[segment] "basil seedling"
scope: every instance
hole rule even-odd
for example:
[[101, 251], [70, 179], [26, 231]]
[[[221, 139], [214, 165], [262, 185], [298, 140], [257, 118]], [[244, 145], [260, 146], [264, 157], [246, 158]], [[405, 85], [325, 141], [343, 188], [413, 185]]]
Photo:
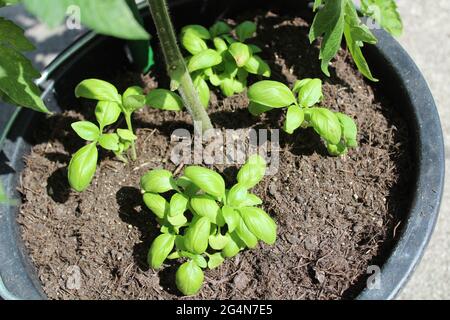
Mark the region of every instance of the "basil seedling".
[[353, 119], [343, 113], [333, 112], [328, 109], [318, 106], [323, 97], [322, 88], [322, 81], [319, 79], [304, 79], [296, 82], [292, 90], [282, 83], [274, 81], [260, 81], [251, 86], [248, 91], [248, 95], [250, 102], [249, 107], [249, 111], [252, 115], [256, 116], [274, 109], [286, 108], [286, 116], [283, 129], [286, 133], [291, 134], [297, 129], [301, 127], [312, 127], [322, 138], [325, 142], [329, 153], [335, 156], [346, 154], [349, 148], [357, 147], [357, 128]]
[[[105, 81], [96, 79], [89, 79], [81, 82], [75, 89], [75, 96], [99, 101], [98, 102], [95, 109], [95, 115], [98, 125], [88, 121], [80, 121], [72, 124], [72, 128], [80, 137], [90, 143], [79, 150], [74, 154], [70, 162], [68, 170], [68, 179], [72, 188], [79, 192], [83, 191], [88, 187], [92, 180], [95, 173], [98, 157], [98, 151], [97, 146], [115, 153], [116, 157], [122, 161], [127, 162], [123, 154], [131, 148], [132, 152], [131, 159], [136, 160], [135, 140], [138, 139], [133, 132], [131, 120], [132, 113], [145, 105], [146, 98], [143, 94], [142, 88], [136, 87], [130, 87], [121, 96], [113, 85]], [[127, 129], [118, 129], [113, 133], [108, 133], [105, 128], [117, 122], [122, 113], [127, 124]]]
[[[218, 267], [223, 263], [225, 258], [231, 258], [247, 247], [254, 248], [260, 240], [268, 244], [275, 244], [277, 226], [270, 216], [260, 208], [256, 207], [262, 204], [262, 200], [248, 191], [263, 179], [266, 169], [266, 161], [257, 154], [249, 158], [237, 175], [237, 184], [226, 190], [225, 182], [221, 175], [212, 170], [198, 166], [190, 166], [185, 169], [182, 177], [175, 179], [169, 171], [160, 169], [150, 171], [141, 178], [141, 186], [145, 205], [154, 213], [159, 224], [162, 233], [153, 241], [148, 254], [148, 263], [153, 268], [160, 268], [165, 260], [182, 258], [188, 260], [181, 265], [176, 273], [176, 284], [179, 290], [185, 295], [195, 295], [201, 288], [204, 277], [202, 269], [208, 268], [213, 269]], [[171, 191], [172, 196], [166, 199], [161, 194]], [[216, 26], [217, 32], [222, 28]]]
[[226, 22], [220, 21], [212, 26], [209, 30], [199, 25], [190, 25], [186, 26], [182, 29], [180, 37], [181, 43], [184, 48], [190, 55], [185, 58], [196, 89], [205, 108], [208, 106], [210, 99], [210, 91], [207, 82], [208, 81], [214, 86], [219, 87], [224, 95], [228, 97], [244, 91], [247, 86], [247, 80], [249, 73], [266, 77], [270, 77], [271, 71], [269, 65], [256, 54], [262, 51], [258, 46], [244, 43], [249, 39], [253, 37], [256, 31], [256, 24], [249, 21], [245, 21], [237, 26], [234, 33], [236, 37], [233, 36], [232, 28]]

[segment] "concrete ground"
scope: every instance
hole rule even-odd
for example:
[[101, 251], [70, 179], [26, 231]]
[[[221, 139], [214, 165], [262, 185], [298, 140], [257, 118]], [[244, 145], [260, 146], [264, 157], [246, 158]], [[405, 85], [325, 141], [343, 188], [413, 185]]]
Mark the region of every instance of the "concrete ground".
[[[399, 40], [416, 62], [428, 81], [439, 108], [446, 141], [446, 159], [450, 157], [450, 97], [450, 0], [423, 1], [419, 0], [397, 0], [398, 5], [404, 21], [405, 29], [404, 34]], [[439, 220], [431, 242], [422, 261], [408, 284], [400, 295], [398, 299], [450, 299], [450, 203], [446, 200], [450, 190], [450, 177], [446, 182], [446, 187]], [[57, 53], [74, 40], [82, 32], [78, 30], [67, 30], [63, 27], [51, 31], [23, 12], [22, 7], [2, 9], [0, 15], [13, 19], [27, 29], [27, 34], [39, 48], [31, 56], [39, 68], [43, 68], [55, 57]], [[447, 161], [447, 172], [450, 172], [449, 163]]]

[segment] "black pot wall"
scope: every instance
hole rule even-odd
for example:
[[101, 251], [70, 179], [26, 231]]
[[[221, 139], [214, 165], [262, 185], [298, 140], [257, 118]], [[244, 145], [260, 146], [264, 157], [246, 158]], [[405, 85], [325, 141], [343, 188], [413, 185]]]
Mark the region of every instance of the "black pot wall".
[[[414, 147], [414, 156], [417, 168], [410, 209], [406, 214], [401, 236], [381, 270], [381, 288], [377, 290], [364, 290], [357, 299], [392, 299], [407, 281], [421, 257], [432, 233], [438, 214], [442, 195], [445, 163], [443, 140], [439, 117], [434, 101], [426, 82], [413, 61], [395, 40], [384, 31], [376, 30], [376, 34], [379, 39], [378, 45], [366, 48], [367, 59], [380, 81], [381, 90], [402, 108], [401, 112], [409, 121], [411, 142]], [[60, 55], [46, 70], [41, 84], [44, 90], [43, 97], [50, 109], [54, 111], [60, 111], [60, 106], [70, 105], [76, 101], [61, 101], [61, 93], [73, 90], [77, 83], [86, 78], [97, 78], [108, 79], [115, 68], [120, 66], [129, 65], [123, 41], [89, 33]], [[23, 246], [16, 221], [18, 207], [0, 206], [0, 294], [5, 298], [42, 299], [46, 298]], [[1, 146], [0, 159], [0, 177], [6, 187], [6, 192], [20, 198], [16, 191], [19, 176], [23, 166], [23, 157], [31, 150], [30, 137], [34, 123], [38, 122], [42, 115], [24, 109], [19, 111], [13, 107], [1, 105], [2, 115], [0, 119], [0, 138], [5, 138]], [[181, 26], [191, 23], [211, 24], [217, 19], [250, 8], [254, 2], [247, 0], [229, 1], [177, 0], [171, 2], [172, 11], [176, 25]], [[298, 9], [298, 1], [281, 0], [288, 11]], [[153, 27], [149, 22], [148, 29], [155, 35]], [[264, 6], [269, 7], [272, 1], [265, 1]]]

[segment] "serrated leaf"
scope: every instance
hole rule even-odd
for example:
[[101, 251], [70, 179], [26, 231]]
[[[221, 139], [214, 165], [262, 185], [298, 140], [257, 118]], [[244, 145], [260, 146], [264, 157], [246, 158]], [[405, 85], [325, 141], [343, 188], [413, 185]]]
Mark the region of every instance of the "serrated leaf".
[[207, 193], [215, 197], [220, 198], [224, 196], [225, 192], [225, 183], [221, 175], [214, 171], [209, 169], [198, 166], [190, 166], [186, 168], [184, 173], [186, 177], [190, 179], [194, 184]]
[[106, 133], [108, 134], [103, 134], [99, 137], [98, 141], [100, 146], [105, 149], [107, 150], [114, 151], [118, 151], [119, 149], [119, 137], [117, 134], [113, 133]]
[[121, 113], [121, 109], [118, 103], [114, 102], [106, 101], [99, 101], [96, 106], [95, 111], [96, 118], [100, 126], [101, 132], [104, 127], [105, 127], [114, 123], [117, 122], [118, 119]]
[[175, 236], [170, 234], [161, 234], [154, 240], [152, 244], [148, 253], [148, 262], [151, 268], [158, 269], [160, 268], [172, 250], [174, 246]]
[[222, 56], [216, 51], [211, 49], [207, 49], [203, 51], [192, 56], [188, 63], [188, 68], [191, 73], [195, 71], [204, 69], [212, 67], [217, 65], [221, 63], [222, 61]]
[[281, 108], [289, 106], [296, 103], [296, 99], [291, 90], [285, 85], [279, 82], [274, 81], [265, 80], [256, 83], [249, 88], [248, 92], [248, 96], [250, 100], [256, 103], [267, 106], [273, 108]]
[[312, 108], [311, 118], [310, 120], [313, 127], [316, 132], [324, 139], [328, 142], [332, 144], [336, 145], [340, 142], [341, 138], [342, 129], [339, 121], [337, 117], [334, 113], [327, 109], [323, 108]]
[[143, 199], [146, 206], [160, 219], [164, 219], [165, 215], [168, 214], [169, 210], [169, 204], [165, 199], [165, 198], [158, 194], [146, 192], [143, 196]]
[[372, 18], [382, 27], [391, 34], [395, 36], [400, 36], [403, 31], [403, 24], [400, 15], [398, 11], [396, 2], [393, 0], [361, 0], [361, 9], [364, 15]]
[[288, 108], [283, 128], [284, 131], [289, 134], [293, 134], [294, 131], [301, 126], [304, 121], [304, 111], [297, 105], [293, 105]]
[[155, 89], [150, 91], [146, 97], [146, 104], [151, 107], [158, 109], [175, 111], [179, 111], [183, 110], [184, 106], [183, 102], [180, 96], [173, 92], [169, 90], [161, 89]]
[[344, 8], [347, 0], [336, 0], [332, 1], [326, 1], [323, 6], [317, 12], [310, 30], [309, 37], [311, 43], [318, 38], [323, 36], [320, 52], [321, 67], [323, 72], [328, 76], [330, 76], [329, 69], [328, 71], [330, 61], [334, 58], [340, 48], [343, 35], [345, 22], [344, 15]]
[[122, 100], [115, 86], [108, 82], [102, 80], [96, 79], [87, 79], [78, 84], [75, 90], [75, 96], [78, 98], [82, 97], [83, 98], [91, 99], [101, 101], [108, 101], [117, 103], [122, 104]]
[[253, 37], [255, 33], [257, 28], [256, 24], [250, 21], [245, 21], [237, 26], [236, 30], [236, 34], [241, 42], [245, 42], [248, 39]]
[[96, 169], [98, 157], [98, 151], [95, 143], [91, 143], [83, 147], [74, 154], [69, 164], [68, 171], [68, 178], [70, 186], [75, 190], [79, 192], [83, 191], [88, 187], [92, 180], [94, 176]]
[[149, 35], [134, 17], [132, 12], [124, 0], [119, 0], [95, 1], [90, 0], [22, 0], [27, 10], [49, 25], [51, 27], [55, 27], [64, 23], [69, 6], [77, 6], [80, 10], [80, 18], [82, 24], [99, 33], [125, 39], [134, 40], [145, 40], [150, 39]]
[[71, 126], [74, 131], [83, 139], [87, 141], [96, 141], [99, 139], [100, 133], [100, 129], [94, 124], [88, 121], [77, 121], [79, 122], [72, 123]]
[[277, 228], [276, 224], [270, 216], [266, 212], [261, 209], [254, 207], [248, 207], [237, 209], [241, 212], [241, 217], [250, 232], [260, 240], [261, 240], [268, 244], [274, 244], [276, 239], [276, 232]]
[[266, 170], [266, 161], [260, 155], [256, 154], [249, 157], [249, 158], [239, 171], [237, 176], [237, 180], [239, 184], [246, 187], [250, 189], [257, 185], [264, 177]]

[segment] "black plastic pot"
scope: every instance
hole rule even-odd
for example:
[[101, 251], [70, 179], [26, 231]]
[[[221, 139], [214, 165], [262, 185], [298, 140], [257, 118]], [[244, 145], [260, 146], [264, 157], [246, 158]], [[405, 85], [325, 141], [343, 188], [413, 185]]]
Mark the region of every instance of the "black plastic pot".
[[[381, 269], [381, 287], [378, 291], [366, 289], [359, 294], [358, 299], [393, 299], [412, 274], [424, 251], [431, 236], [438, 214], [443, 190], [444, 176], [444, 146], [439, 116], [432, 96], [425, 80], [412, 60], [397, 42], [384, 31], [375, 31], [379, 41], [377, 46], [367, 47], [366, 52], [370, 64], [381, 80], [383, 92], [401, 107], [400, 111], [408, 121], [411, 141], [415, 147], [413, 156], [417, 167], [414, 190], [410, 198], [410, 208], [405, 217], [401, 235]], [[60, 111], [59, 105], [68, 105], [67, 101], [61, 104], [60, 93], [72, 90], [79, 81], [91, 77], [107, 78], [109, 71], [129, 63], [123, 41], [89, 33], [66, 50], [46, 69], [40, 82], [44, 92], [43, 97], [49, 107], [54, 111]], [[43, 291], [21, 241], [16, 220], [19, 208], [0, 206], [0, 296], [6, 299], [18, 298], [25, 299], [46, 299]], [[30, 150], [29, 138], [32, 126], [43, 116], [28, 110], [18, 110], [11, 107], [1, 105], [2, 115], [0, 121], [1, 154], [0, 163], [0, 178], [4, 182], [7, 194], [19, 196], [16, 191], [19, 175], [23, 167], [22, 159]], [[207, 25], [220, 18], [239, 3], [239, 10], [252, 7], [252, 1], [226, 1], [177, 0], [171, 2], [172, 11], [176, 24], [180, 26], [190, 23], [201, 23]], [[286, 1], [286, 6], [299, 6], [298, 1]], [[150, 24], [148, 29], [154, 33]]]

